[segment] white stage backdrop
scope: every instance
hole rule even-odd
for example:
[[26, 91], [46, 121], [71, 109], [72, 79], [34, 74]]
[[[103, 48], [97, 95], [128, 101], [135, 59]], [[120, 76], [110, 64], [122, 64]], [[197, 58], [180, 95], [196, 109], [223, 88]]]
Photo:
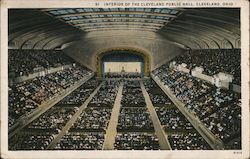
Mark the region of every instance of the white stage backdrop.
[[104, 70], [105, 74], [107, 72], [120, 72], [124, 69], [125, 72], [137, 72], [141, 73], [141, 62], [104, 62]]

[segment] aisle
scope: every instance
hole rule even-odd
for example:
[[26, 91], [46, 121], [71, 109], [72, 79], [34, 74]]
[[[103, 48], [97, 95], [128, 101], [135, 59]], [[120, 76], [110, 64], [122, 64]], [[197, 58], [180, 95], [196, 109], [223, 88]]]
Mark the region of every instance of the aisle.
[[175, 95], [171, 92], [169, 88], [163, 84], [162, 84], [160, 80], [154, 76], [151, 76], [152, 78], [164, 92], [171, 100], [181, 112], [188, 120], [198, 132], [206, 141], [212, 148], [216, 150], [220, 150], [224, 149], [224, 143], [209, 130], [199, 119], [194, 116], [194, 114], [190, 113], [183, 103], [175, 97]]
[[87, 106], [91, 100], [101, 87], [104, 83], [104, 81], [103, 81], [86, 100], [79, 108], [79, 109], [72, 117], [67, 123], [61, 131], [54, 139], [49, 145], [47, 148], [48, 149], [53, 149], [60, 140], [66, 133], [76, 121], [82, 112]]
[[169, 143], [167, 134], [165, 132], [162, 128], [161, 124], [155, 110], [148, 94], [142, 81], [140, 81], [141, 89], [145, 99], [146, 103], [146, 105], [150, 114], [152, 120], [156, 135], [158, 137], [160, 146], [162, 150], [171, 150], [171, 147]]
[[111, 116], [108, 127], [106, 132], [105, 139], [103, 146], [103, 149], [106, 150], [112, 150], [114, 149], [115, 137], [117, 133], [117, 129], [118, 119], [120, 111], [121, 103], [122, 93], [123, 87], [123, 83], [121, 83], [119, 87], [117, 95], [115, 100], [114, 107], [113, 107]]
[[61, 92], [57, 95], [53, 97], [53, 98], [43, 103], [36, 109], [32, 112], [23, 118], [22, 118], [15, 124], [10, 128], [9, 129], [9, 133], [8, 138], [10, 139], [22, 129], [40, 116], [48, 110], [65, 97], [71, 93], [82, 85], [86, 82], [90, 80], [94, 75], [95, 74], [91, 74], [91, 75], [81, 79], [73, 85], [65, 90]]

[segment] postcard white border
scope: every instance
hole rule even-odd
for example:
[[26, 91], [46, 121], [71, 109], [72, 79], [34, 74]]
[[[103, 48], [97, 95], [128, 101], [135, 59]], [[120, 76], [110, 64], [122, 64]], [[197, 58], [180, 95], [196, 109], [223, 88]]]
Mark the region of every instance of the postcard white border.
[[[0, 12], [1, 22], [0, 31], [1, 38], [0, 71], [1, 75], [0, 81], [1, 85], [0, 86], [1, 90], [0, 94], [1, 110], [1, 158], [27, 158], [25, 159], [33, 158], [89, 158], [97, 158], [102, 159], [106, 158], [125, 159], [129, 158], [136, 159], [140, 158], [147, 159], [159, 158], [163, 159], [178, 158], [197, 158], [201, 159], [206, 158], [249, 158], [249, 104], [249, 2], [246, 0], [202, 0], [193, 1], [185, 0], [168, 1], [160, 0], [155, 1], [151, 0], [140, 1], [128, 0], [124, 1], [114, 0], [101, 0], [97, 1], [75, 0], [2, 0], [0, 2], [1, 8]], [[192, 3], [196, 6], [167, 6], [167, 8], [212, 8], [216, 7], [237, 8], [241, 8], [241, 48], [242, 50], [241, 55], [242, 83], [242, 135], [243, 141], [242, 146], [242, 150], [214, 150], [204, 151], [206, 150], [198, 151], [168, 151], [164, 150], [150, 151], [110, 151], [106, 150], [102, 151], [58, 151], [54, 150], [48, 151], [8, 151], [8, 123], [8, 116], [7, 118], [8, 106], [8, 58], [7, 54], [8, 50], [8, 9], [13, 8], [82, 8], [86, 7], [93, 8], [100, 8], [107, 7], [103, 4], [106, 2], [116, 2], [131, 3], [135, 2], [140, 3], [150, 2], [157, 3], [170, 3], [185, 2]], [[212, 3], [217, 2], [224, 3], [232, 3], [232, 6], [197, 6], [197, 2]], [[161, 6], [149, 6], [148, 8], [164, 8]], [[136, 7], [147, 8], [144, 6], [128, 6], [131, 7]], [[117, 8], [117, 6], [107, 6], [110, 8]], [[125, 5], [121, 8], [128, 8]], [[95, 4], [98, 3], [98, 6]]]

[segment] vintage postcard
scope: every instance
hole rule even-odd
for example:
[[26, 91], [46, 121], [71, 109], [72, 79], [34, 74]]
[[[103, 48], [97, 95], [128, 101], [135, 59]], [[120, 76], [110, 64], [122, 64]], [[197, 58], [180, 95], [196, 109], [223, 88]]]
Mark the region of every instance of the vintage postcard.
[[125, 0], [99, 0], [95, 1], [77, 0], [0, 0], [1, 38], [0, 70], [1, 134], [1, 158], [8, 159], [62, 158], [133, 159], [211, 158], [244, 159], [249, 158], [249, 128], [249, 2], [244, 0], [143, 0], [139, 1]]

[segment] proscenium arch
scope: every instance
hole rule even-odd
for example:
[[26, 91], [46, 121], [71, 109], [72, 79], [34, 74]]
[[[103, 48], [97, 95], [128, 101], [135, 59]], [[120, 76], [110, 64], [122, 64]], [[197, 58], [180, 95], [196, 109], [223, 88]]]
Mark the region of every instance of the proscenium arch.
[[100, 51], [96, 54], [95, 63], [97, 68], [96, 69], [97, 74], [100, 78], [102, 75], [102, 59], [104, 55], [112, 51], [131, 51], [131, 53], [139, 55], [143, 57], [144, 61], [144, 76], [149, 76], [150, 74], [151, 59], [149, 53], [146, 51], [142, 49], [137, 48], [125, 47], [111, 47], [113, 48], [104, 49]]

